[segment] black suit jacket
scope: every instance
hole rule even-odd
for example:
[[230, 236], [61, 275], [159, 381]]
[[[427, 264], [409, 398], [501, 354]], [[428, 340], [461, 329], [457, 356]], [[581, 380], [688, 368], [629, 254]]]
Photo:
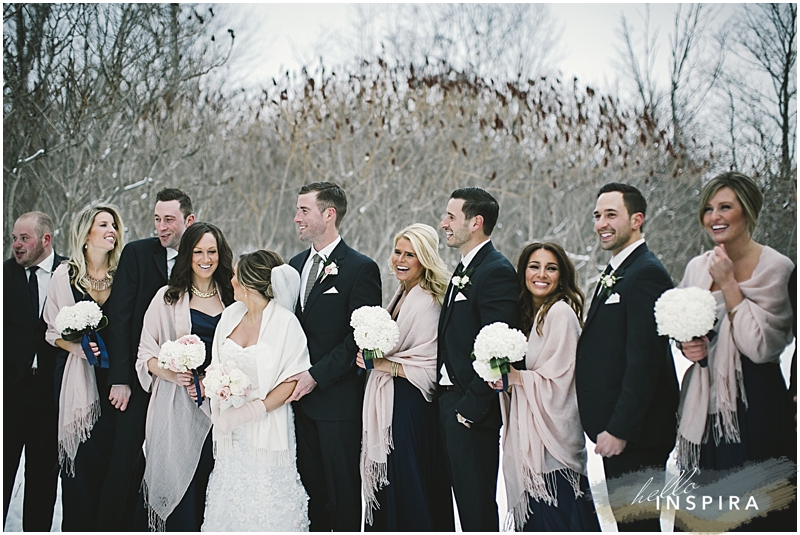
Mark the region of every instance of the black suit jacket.
[[145, 313], [157, 291], [167, 283], [167, 268], [166, 249], [162, 247], [158, 238], [148, 238], [128, 243], [123, 250], [115, 276], [111, 294], [105, 308], [109, 321], [106, 338], [106, 343], [110, 358], [109, 385], [126, 384], [134, 388], [139, 384], [135, 374], [135, 366]]
[[[374, 261], [351, 248], [342, 240], [334, 249], [329, 258], [338, 265], [338, 274], [326, 277], [324, 281], [315, 283], [309, 296], [304, 311], [300, 304], [303, 288], [296, 307], [296, 314], [306, 334], [312, 367], [309, 371], [317, 384], [314, 390], [297, 402], [311, 419], [331, 421], [361, 419], [363, 396], [364, 374], [358, 375], [354, 360], [358, 351], [350, 324], [351, 312], [363, 306], [381, 306], [381, 282], [379, 269]], [[310, 248], [292, 258], [289, 264], [302, 274], [302, 269], [310, 253]], [[337, 293], [329, 293], [333, 287]]]
[[593, 299], [577, 348], [576, 385], [580, 415], [584, 430], [594, 442], [599, 433], [605, 431], [634, 445], [649, 446], [674, 444], [676, 433], [676, 416], [679, 394], [674, 364], [667, 337], [658, 336], [653, 305], [663, 292], [673, 287], [671, 279], [663, 266], [648, 249], [645, 243], [634, 250], [615, 272], [619, 279], [611, 290], [611, 295], [619, 294], [619, 303], [605, 304], [609, 297]]
[[[464, 393], [456, 408], [457, 412], [474, 423], [495, 427], [500, 427], [500, 414], [498, 396], [474, 370], [471, 356], [475, 339], [482, 327], [495, 322], [503, 322], [515, 329], [518, 325], [517, 300], [519, 289], [515, 270], [509, 261], [489, 242], [480, 249], [467, 268], [471, 283], [461, 290], [452, 289], [453, 295], [449, 303], [444, 304], [439, 320], [438, 339], [437, 384], [441, 377], [441, 368], [444, 361], [451, 382]], [[454, 301], [458, 293], [463, 294], [467, 299]], [[448, 287], [448, 296], [450, 291], [451, 283]]]
[[[40, 375], [47, 377], [54, 377], [55, 358], [60, 350], [45, 342], [46, 323], [34, 308], [30, 298], [28, 282], [25, 268], [17, 264], [14, 258], [4, 261], [4, 313], [3, 317], [4, 329], [3, 335], [4, 339], [3, 365], [4, 371], [3, 383], [5, 389], [13, 389], [30, 371], [35, 355], [38, 355], [37, 364]], [[54, 393], [51, 380], [43, 394], [52, 400]], [[66, 259], [56, 254], [54, 259], [53, 270]]]

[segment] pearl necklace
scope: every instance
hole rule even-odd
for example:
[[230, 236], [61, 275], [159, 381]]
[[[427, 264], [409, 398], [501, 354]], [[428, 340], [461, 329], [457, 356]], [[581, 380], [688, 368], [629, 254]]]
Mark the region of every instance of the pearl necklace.
[[195, 284], [191, 284], [190, 289], [191, 293], [195, 296], [201, 298], [209, 298], [214, 297], [217, 293], [217, 289], [216, 285], [212, 285], [211, 291], [207, 292], [202, 292], [196, 288]]

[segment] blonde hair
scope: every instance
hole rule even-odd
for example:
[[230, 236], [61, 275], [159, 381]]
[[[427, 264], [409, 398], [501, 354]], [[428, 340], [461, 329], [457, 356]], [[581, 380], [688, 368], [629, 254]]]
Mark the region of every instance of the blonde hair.
[[[442, 305], [449, 280], [449, 274], [442, 259], [438, 253], [439, 238], [433, 227], [420, 223], [415, 223], [401, 230], [394, 238], [394, 247], [402, 237], [407, 239], [411, 244], [424, 270], [423, 275], [419, 283], [420, 287], [427, 291]], [[391, 271], [395, 273], [391, 254], [387, 262]]]
[[240, 255], [236, 268], [236, 274], [237, 282], [243, 287], [251, 290], [259, 294], [268, 300], [274, 299], [274, 292], [271, 279], [272, 268], [285, 264], [279, 254], [273, 251], [263, 250], [258, 250], [254, 252]]
[[706, 207], [717, 192], [721, 189], [727, 187], [734, 192], [742, 208], [750, 237], [752, 237], [756, 227], [759, 214], [763, 204], [763, 196], [758, 186], [752, 178], [741, 173], [732, 171], [720, 174], [713, 178], [705, 185], [701, 195], [698, 211], [698, 220], [703, 227]]
[[69, 238], [70, 257], [67, 263], [70, 267], [70, 282], [77, 289], [83, 293], [86, 289], [79, 284], [88, 274], [84, 251], [87, 239], [94, 223], [96, 216], [101, 213], [107, 213], [112, 216], [117, 232], [117, 239], [113, 248], [108, 254], [108, 274], [111, 278], [116, 271], [124, 244], [124, 226], [118, 208], [112, 204], [90, 206], [81, 211], [74, 217]]

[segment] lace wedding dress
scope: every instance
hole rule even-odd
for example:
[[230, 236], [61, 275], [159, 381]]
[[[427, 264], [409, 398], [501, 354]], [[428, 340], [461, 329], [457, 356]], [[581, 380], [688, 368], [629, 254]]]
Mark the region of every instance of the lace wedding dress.
[[[209, 480], [206, 502], [205, 518], [201, 531], [224, 532], [279, 531], [286, 532], [309, 531], [308, 509], [308, 498], [296, 467], [296, 442], [294, 430], [291, 424], [290, 442], [291, 462], [288, 466], [270, 466], [265, 459], [255, 455], [248, 443], [247, 424], [233, 431], [233, 453], [217, 459]], [[256, 346], [242, 348], [230, 339], [225, 339], [221, 346], [220, 362], [235, 360], [239, 368], [250, 378], [254, 389], [258, 389], [258, 376], [256, 368]]]

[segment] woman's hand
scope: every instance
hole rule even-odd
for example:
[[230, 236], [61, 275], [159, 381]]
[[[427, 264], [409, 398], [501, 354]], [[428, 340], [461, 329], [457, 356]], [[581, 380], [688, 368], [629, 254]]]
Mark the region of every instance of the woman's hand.
[[[191, 384], [186, 387], [190, 397], [193, 401], [197, 401], [197, 397], [196, 388], [194, 380], [192, 380]], [[204, 397], [205, 393], [205, 388], [202, 381], [203, 377], [198, 377], [198, 382], [200, 386], [200, 397]]]
[[356, 364], [359, 368], [366, 369], [363, 357], [363, 350], [359, 349], [359, 350], [356, 357]]
[[131, 394], [131, 388], [127, 385], [113, 385], [110, 390], [109, 399], [112, 405], [117, 409], [121, 411], [125, 411], [127, 407]]
[[[507, 375], [507, 380], [509, 387], [513, 385], [521, 385], [521, 379], [520, 372], [516, 369], [512, 367]], [[503, 383], [502, 378], [492, 382], [487, 382], [487, 384], [495, 390], [499, 391], [503, 389]]]
[[685, 342], [679, 342], [678, 346], [685, 358], [694, 363], [700, 361], [708, 356], [707, 348], [708, 342], [708, 338], [705, 336], [695, 339]]
[[193, 380], [193, 376], [191, 372], [185, 372], [183, 373], [174, 373], [175, 378], [172, 382], [180, 386], [184, 386], [188, 389], [191, 385], [192, 387], [194, 382]]
[[[73, 351], [83, 359], [88, 360], [83, 350], [81, 344], [75, 343], [73, 347], [70, 349], [71, 353]], [[96, 359], [100, 357], [100, 350], [98, 346], [95, 342], [89, 342], [89, 346]]]
[[734, 266], [732, 261], [728, 256], [723, 243], [715, 247], [712, 253], [708, 270], [715, 283], [721, 288], [727, 284], [735, 282], [734, 271]]

